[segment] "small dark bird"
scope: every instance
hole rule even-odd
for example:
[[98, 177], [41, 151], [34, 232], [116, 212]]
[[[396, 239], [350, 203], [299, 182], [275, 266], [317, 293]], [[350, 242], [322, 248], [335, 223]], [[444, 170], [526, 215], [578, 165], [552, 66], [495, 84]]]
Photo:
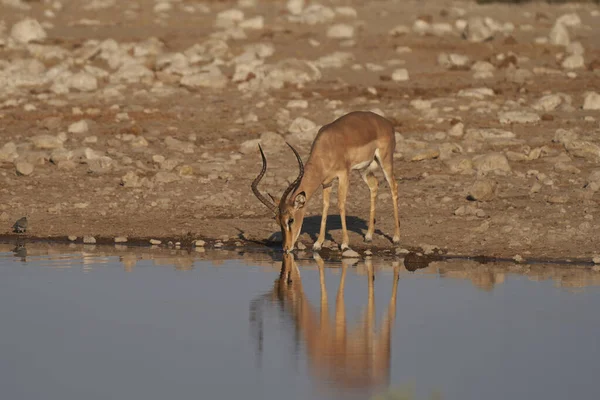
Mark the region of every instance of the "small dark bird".
[[26, 232], [28, 222], [26, 217], [22, 217], [16, 221], [13, 226], [13, 232], [18, 233], [22, 233]]

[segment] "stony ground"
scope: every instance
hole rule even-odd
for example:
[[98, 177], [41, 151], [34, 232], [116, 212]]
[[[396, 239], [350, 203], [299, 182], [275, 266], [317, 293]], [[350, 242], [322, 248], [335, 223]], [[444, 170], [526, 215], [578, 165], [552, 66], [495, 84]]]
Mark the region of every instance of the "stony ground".
[[[386, 184], [379, 186], [376, 239], [368, 246], [362, 240], [368, 214], [368, 189], [357, 174], [352, 177], [348, 206], [351, 246], [356, 250], [440, 249], [451, 254], [521, 257], [590, 258], [597, 256], [600, 228], [597, 223], [600, 177], [600, 8], [591, 4], [548, 5], [543, 3], [478, 5], [470, 1], [266, 1], [118, 0], [38, 1], [1, 0], [0, 11], [0, 221], [7, 236], [15, 219], [28, 216], [27, 235], [40, 238], [93, 237], [100, 242], [123, 236], [131, 240], [191, 241], [195, 239], [248, 242], [276, 239], [278, 229], [267, 209], [252, 195], [250, 184], [262, 166], [256, 144], [262, 142], [270, 167], [260, 189], [278, 196], [297, 175], [297, 164], [284, 141], [292, 142], [306, 161], [317, 128], [352, 110], [371, 110], [390, 118], [397, 130], [396, 176], [399, 182], [402, 236], [399, 249], [392, 245], [391, 197]], [[321, 192], [309, 202], [301, 243], [310, 248], [320, 222]], [[342, 238], [335, 203], [330, 210], [330, 249]]]

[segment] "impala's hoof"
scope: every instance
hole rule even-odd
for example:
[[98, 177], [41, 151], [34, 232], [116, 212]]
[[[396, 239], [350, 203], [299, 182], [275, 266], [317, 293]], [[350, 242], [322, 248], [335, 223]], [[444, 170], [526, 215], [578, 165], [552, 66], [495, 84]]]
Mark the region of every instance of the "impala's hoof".
[[322, 248], [322, 243], [316, 242], [314, 243], [312, 248], [313, 252], [317, 252], [321, 250]]
[[400, 243], [400, 237], [398, 236], [394, 236], [393, 239], [393, 243], [397, 244]]
[[351, 248], [347, 245], [349, 244], [342, 243], [340, 246], [341, 251], [343, 251]]
[[373, 239], [373, 234], [369, 234], [369, 233], [365, 235], [364, 240], [366, 242], [371, 242]]

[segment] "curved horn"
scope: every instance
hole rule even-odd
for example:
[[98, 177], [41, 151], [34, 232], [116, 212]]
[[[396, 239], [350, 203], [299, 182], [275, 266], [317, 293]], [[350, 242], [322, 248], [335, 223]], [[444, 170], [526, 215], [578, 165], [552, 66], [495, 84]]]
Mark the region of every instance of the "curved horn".
[[300, 156], [296, 150], [290, 144], [286, 142], [287, 145], [291, 148], [295, 155], [297, 159], [299, 166], [299, 174], [295, 181], [291, 183], [285, 191], [281, 198], [281, 201], [285, 201], [285, 200], [291, 191], [295, 189], [299, 184], [304, 174], [304, 166]]
[[267, 166], [266, 158], [260, 145], [258, 145], [261, 154], [262, 160], [262, 168], [259, 174], [252, 183], [251, 187], [253, 192], [258, 199], [274, 213], [277, 213], [277, 209], [275, 205], [264, 196], [260, 192], [257, 187], [258, 184], [266, 172]]

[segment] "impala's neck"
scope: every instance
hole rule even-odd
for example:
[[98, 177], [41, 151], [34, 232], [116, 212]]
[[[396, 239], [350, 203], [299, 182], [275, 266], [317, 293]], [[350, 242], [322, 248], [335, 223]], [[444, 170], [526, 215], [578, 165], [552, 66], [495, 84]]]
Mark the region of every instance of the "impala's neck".
[[309, 160], [306, 164], [304, 168], [304, 174], [302, 179], [298, 186], [298, 188], [292, 192], [289, 198], [292, 199], [298, 194], [304, 191], [305, 193], [307, 203], [313, 195], [321, 185], [323, 181], [324, 176], [322, 172], [322, 168], [316, 166]]

